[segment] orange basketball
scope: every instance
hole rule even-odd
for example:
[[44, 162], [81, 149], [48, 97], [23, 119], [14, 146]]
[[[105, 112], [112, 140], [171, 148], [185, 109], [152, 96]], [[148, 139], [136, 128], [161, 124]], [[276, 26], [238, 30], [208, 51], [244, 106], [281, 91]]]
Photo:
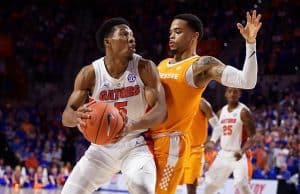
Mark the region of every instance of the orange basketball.
[[87, 124], [86, 127], [81, 127], [81, 130], [86, 139], [91, 142], [100, 145], [110, 144], [115, 142], [116, 137], [120, 132], [123, 128], [124, 123], [123, 118], [120, 114], [117, 108], [116, 108], [112, 105], [102, 102], [98, 102], [94, 100], [87, 104], [87, 108], [88, 107], [92, 108], [92, 112], [88, 112], [91, 116], [91, 118], [85, 120]]

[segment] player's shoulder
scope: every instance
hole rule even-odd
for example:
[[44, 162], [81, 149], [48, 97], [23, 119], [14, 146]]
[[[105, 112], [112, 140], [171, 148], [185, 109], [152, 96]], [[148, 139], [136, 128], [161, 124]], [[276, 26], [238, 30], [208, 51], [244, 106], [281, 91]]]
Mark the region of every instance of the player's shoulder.
[[150, 66], [154, 64], [154, 62], [152, 60], [141, 57], [139, 61], [139, 65], [142, 66], [146, 66], [150, 65]]
[[246, 105], [244, 103], [240, 102], [239, 105], [240, 103], [241, 111], [245, 111], [250, 112], [250, 108]]
[[161, 60], [158, 65], [158, 66], [167, 65], [170, 61], [172, 58], [166, 58], [162, 60]]
[[141, 57], [143, 58], [140, 58], [138, 65], [139, 71], [144, 70], [150, 71], [151, 70], [156, 70], [156, 66], [154, 62], [152, 60], [148, 59]]
[[95, 71], [93, 65], [91, 64], [89, 65], [87, 65], [81, 68], [81, 69], [77, 76], [77, 80], [79, 80], [83, 83], [94, 83], [96, 75], [95, 76]]
[[95, 73], [94, 69], [92, 65], [87, 65], [83, 67], [82, 67], [80, 71], [77, 75], [75, 81], [75, 85], [78, 87], [76, 88], [85, 89], [91, 89], [95, 83]]
[[244, 120], [252, 117], [252, 115], [251, 111], [247, 106], [243, 104], [242, 108], [241, 106], [240, 115], [241, 119]]
[[91, 76], [95, 74], [94, 66], [91, 64], [87, 65], [86, 65], [82, 67], [79, 74], [81, 74], [87, 76]]

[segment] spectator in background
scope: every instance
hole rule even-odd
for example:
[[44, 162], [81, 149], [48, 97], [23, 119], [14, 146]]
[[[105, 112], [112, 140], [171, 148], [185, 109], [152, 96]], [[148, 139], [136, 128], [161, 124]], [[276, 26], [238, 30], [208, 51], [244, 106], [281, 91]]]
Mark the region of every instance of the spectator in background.
[[34, 168], [32, 169], [37, 169], [39, 165], [39, 162], [37, 158], [34, 153], [35, 152], [30, 152], [29, 156], [25, 161], [25, 165], [27, 169]]
[[35, 169], [31, 167], [28, 167], [27, 170], [28, 170], [27, 174], [30, 186], [31, 187], [33, 188], [34, 187], [35, 175]]
[[275, 167], [275, 159], [274, 152], [275, 146], [275, 142], [271, 142], [269, 145], [269, 147], [266, 146], [267, 158], [267, 164], [269, 168], [271, 168]]
[[254, 151], [252, 153], [253, 158], [256, 160], [256, 167], [262, 169], [267, 165], [267, 152], [266, 152], [262, 141], [260, 144], [260, 145], [255, 146]]
[[11, 186], [12, 184], [12, 179], [13, 171], [10, 165], [6, 165], [4, 174], [5, 186]]
[[280, 167], [280, 169], [278, 175], [275, 177], [279, 180], [283, 180], [287, 181], [291, 176], [291, 174], [287, 169], [287, 165], [284, 163], [282, 163]]
[[274, 150], [275, 166], [276, 172], [278, 173], [281, 168], [285, 165], [286, 165], [287, 159], [289, 152], [289, 151], [286, 147], [286, 143], [282, 141], [281, 141], [277, 144], [279, 144], [279, 147], [275, 147]]
[[56, 165], [52, 165], [51, 170], [50, 168], [49, 179], [49, 188], [56, 188], [58, 185], [59, 177], [59, 173], [58, 169]]
[[34, 177], [34, 184], [33, 188], [39, 189], [44, 188], [45, 188], [49, 185], [48, 174], [47, 169], [42, 167], [43, 166], [39, 166], [36, 171]]
[[58, 176], [57, 177], [57, 182], [59, 187], [62, 187], [67, 179], [69, 175], [70, 171], [69, 172], [68, 168], [66, 168], [63, 166], [61, 166], [59, 172]]
[[2, 158], [0, 158], [0, 185], [5, 185], [6, 183], [6, 181], [4, 177], [5, 170], [4, 167], [4, 159]]
[[17, 165], [14, 170], [13, 174], [12, 175], [12, 187], [18, 188], [22, 187], [26, 187], [30, 186], [30, 183], [27, 175], [26, 172], [25, 168], [18, 165]]

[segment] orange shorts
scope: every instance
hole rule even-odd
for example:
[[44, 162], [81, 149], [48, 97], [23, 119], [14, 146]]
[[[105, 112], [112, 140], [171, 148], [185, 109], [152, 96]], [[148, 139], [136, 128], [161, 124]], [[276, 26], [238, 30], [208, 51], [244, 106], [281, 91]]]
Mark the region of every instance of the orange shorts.
[[157, 138], [154, 137], [154, 155], [157, 171], [156, 194], [175, 194], [176, 190], [181, 178], [184, 171], [185, 160], [188, 155], [190, 151], [189, 140], [187, 136], [182, 134], [176, 135], [176, 131], [165, 136]]
[[202, 146], [198, 146], [196, 147], [192, 147], [190, 152], [190, 156], [186, 158], [186, 162], [183, 175], [181, 179], [180, 184], [194, 184], [202, 174], [203, 170], [204, 162], [204, 149]]

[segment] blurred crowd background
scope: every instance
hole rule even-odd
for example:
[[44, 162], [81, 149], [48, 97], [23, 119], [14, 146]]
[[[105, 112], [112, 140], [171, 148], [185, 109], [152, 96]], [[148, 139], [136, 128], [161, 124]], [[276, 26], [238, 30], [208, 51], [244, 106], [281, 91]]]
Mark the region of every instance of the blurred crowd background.
[[[255, 9], [262, 14], [263, 26], [259, 34], [257, 44], [259, 71], [259, 82], [254, 90], [244, 91], [241, 101], [247, 104], [253, 112], [256, 119], [257, 141], [252, 149], [254, 170], [253, 178], [266, 179], [277, 179], [284, 184], [285, 193], [293, 193], [299, 186], [299, 176], [300, 86], [300, 52], [300, 18], [297, 13], [300, 8], [300, 0], [228, 0], [224, 1], [214, 0], [168, 0], [152, 1], [130, 0], [125, 1], [105, 0], [98, 1], [62, 0], [41, 1], [37, 0], [21, 1], [1, 0], [0, 5], [0, 184], [19, 187], [24, 185], [39, 188], [50, 188], [62, 186], [72, 168], [89, 144], [76, 129], [62, 127], [61, 114], [72, 89], [75, 76], [81, 67], [90, 63], [104, 54], [96, 48], [95, 33], [100, 24], [107, 18], [121, 16], [130, 21], [137, 41], [137, 52], [157, 63], [168, 55], [168, 39], [169, 25], [174, 15], [185, 12], [195, 13], [204, 22], [204, 36], [199, 45], [198, 51], [199, 55], [211, 55], [219, 58], [227, 64], [242, 68], [245, 52], [245, 44], [236, 27], [237, 22], [245, 23], [245, 12]], [[216, 111], [225, 103], [223, 87], [213, 81], [207, 88], [205, 95]]]

